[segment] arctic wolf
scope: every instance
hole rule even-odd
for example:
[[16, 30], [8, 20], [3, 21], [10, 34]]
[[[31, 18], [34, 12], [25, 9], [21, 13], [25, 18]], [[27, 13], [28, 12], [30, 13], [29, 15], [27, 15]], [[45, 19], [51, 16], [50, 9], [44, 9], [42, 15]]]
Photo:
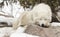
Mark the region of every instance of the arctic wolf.
[[37, 5], [30, 11], [27, 11], [23, 12], [19, 18], [13, 23], [13, 28], [15, 28], [15, 29], [19, 27], [20, 26], [26, 26], [30, 24], [35, 24], [40, 26], [44, 26], [48, 27], [50, 24], [52, 17], [52, 12], [50, 6], [46, 4], [42, 3], [41, 3]]

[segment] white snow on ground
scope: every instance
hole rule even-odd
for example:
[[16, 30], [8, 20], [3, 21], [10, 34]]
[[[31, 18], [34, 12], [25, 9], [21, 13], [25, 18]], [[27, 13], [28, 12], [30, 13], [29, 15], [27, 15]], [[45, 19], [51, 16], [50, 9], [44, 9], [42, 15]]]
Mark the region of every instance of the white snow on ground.
[[19, 4], [18, 0], [17, 3], [12, 3], [13, 7], [13, 16], [16, 18], [18, 18], [20, 15], [24, 10], [22, 6], [20, 5]]
[[21, 33], [23, 33], [24, 32], [26, 28], [22, 27], [18, 27], [16, 31], [16, 32]]
[[[38, 36], [29, 34], [25, 33], [24, 34], [25, 28], [21, 27], [18, 27], [17, 30], [13, 30], [13, 28], [11, 27], [2, 27], [4, 28], [0, 28], [0, 37], [8, 36], [13, 37], [40, 37]], [[60, 26], [60, 23], [53, 22], [52, 24], [51, 22], [52, 26]]]
[[0, 3], [4, 1], [2, 0], [0, 0]]
[[[17, 19], [24, 10], [23, 7], [19, 4], [18, 0], [17, 3], [12, 3], [12, 5], [7, 1], [8, 5], [6, 4], [6, 1], [4, 1], [4, 7], [2, 9], [3, 12], [0, 12], [0, 14], [7, 15], [7, 16], [11, 16], [11, 17], [0, 16], [0, 22], [7, 22], [8, 24], [11, 25], [11, 23], [13, 23], [14, 20]], [[12, 15], [14, 18], [12, 18]], [[11, 9], [12, 9], [12, 12]], [[3, 12], [5, 12], [3, 13]]]
[[10, 25], [11, 25], [12, 22], [13, 24], [13, 19], [15, 18], [4, 17], [5, 16], [0, 16], [0, 22], [7, 22], [9, 26]]
[[17, 3], [12, 3], [12, 6], [7, 0], [8, 5], [7, 6], [6, 1], [4, 1], [4, 7], [2, 9], [3, 12], [6, 12], [4, 13], [12, 16], [17, 17], [24, 11], [24, 10], [22, 6], [20, 4], [18, 0]]
[[40, 37], [38, 36], [32, 35], [24, 33], [14, 33], [9, 37]]
[[0, 28], [0, 37], [8, 36], [13, 37], [37, 37], [39, 36], [32, 35], [25, 33], [24, 34], [25, 28], [20, 27], [16, 30], [13, 30], [12, 27], [2, 27], [4, 28]]
[[[11, 11], [11, 6], [8, 1], [7, 1], [8, 2], [8, 7], [6, 3], [6, 1], [4, 2], [4, 7], [2, 9], [3, 12], [0, 12], [0, 14], [3, 14], [3, 15], [10, 15], [10, 16], [14, 16], [14, 18], [11, 17], [9, 18], [10, 17], [0, 16], [0, 22], [7, 22], [10, 25], [11, 23], [13, 23], [14, 20], [19, 17], [20, 14], [25, 11], [24, 10], [23, 7], [19, 5], [19, 2], [17, 1], [17, 3], [12, 3], [12, 11]], [[24, 33], [25, 30], [25, 28], [20, 27], [17, 30], [13, 30], [12, 27], [3, 27], [3, 28], [0, 28], [0, 37], [4, 37], [4, 36], [10, 36], [10, 37], [39, 37], [39, 36], [31, 35], [26, 33]], [[51, 23], [51, 26], [60, 26], [60, 23], [56, 23], [56, 22]], [[0, 0], [0, 4], [3, 0]], [[14, 14], [12, 15], [12, 13]], [[2, 13], [5, 12], [5, 13]], [[28, 10], [29, 10], [29, 9]], [[14, 20], [13, 20], [14, 19]]]
[[3, 6], [2, 11], [7, 15], [11, 15], [11, 6], [7, 0], [8, 5], [7, 6], [6, 1], [4, 1], [4, 8]]
[[24, 34], [25, 28], [21, 27], [19, 27], [15, 32], [10, 35], [10, 37], [40, 37], [38, 36], [29, 34], [25, 33]]
[[52, 22], [51, 25], [52, 26], [60, 26], [60, 23], [56, 22]]
[[14, 30], [10, 27], [3, 27], [5, 28], [0, 28], [0, 37], [8, 36], [14, 32]]

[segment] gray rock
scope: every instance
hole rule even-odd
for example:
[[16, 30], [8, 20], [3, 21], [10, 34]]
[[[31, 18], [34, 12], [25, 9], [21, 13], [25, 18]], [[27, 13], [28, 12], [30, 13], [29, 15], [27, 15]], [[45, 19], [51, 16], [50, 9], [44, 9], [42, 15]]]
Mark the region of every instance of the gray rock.
[[29, 25], [25, 31], [25, 33], [26, 33], [39, 36], [42, 37], [60, 37], [60, 27], [52, 27], [46, 28], [35, 25]]

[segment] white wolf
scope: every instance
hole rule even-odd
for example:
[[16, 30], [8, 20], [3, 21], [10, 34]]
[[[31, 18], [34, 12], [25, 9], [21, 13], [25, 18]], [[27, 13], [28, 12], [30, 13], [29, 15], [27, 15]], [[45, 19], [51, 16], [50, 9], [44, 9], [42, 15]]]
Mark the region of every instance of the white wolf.
[[31, 11], [27, 11], [22, 13], [22, 14], [13, 24], [13, 28], [15, 28], [15, 29], [19, 27], [20, 25], [25, 26], [29, 24], [39, 24], [40, 26], [44, 25], [42, 26], [49, 26], [52, 18], [52, 12], [50, 6], [46, 4], [43, 3], [36, 5]]

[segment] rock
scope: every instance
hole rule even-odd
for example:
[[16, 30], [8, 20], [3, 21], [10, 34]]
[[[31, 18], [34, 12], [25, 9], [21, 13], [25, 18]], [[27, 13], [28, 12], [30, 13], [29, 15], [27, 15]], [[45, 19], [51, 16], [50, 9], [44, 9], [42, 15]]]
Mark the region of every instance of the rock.
[[58, 27], [54, 26], [56, 27], [52, 27], [46, 28], [34, 25], [29, 25], [25, 31], [25, 33], [26, 33], [39, 36], [42, 37], [60, 37], [60, 27], [56, 26]]

